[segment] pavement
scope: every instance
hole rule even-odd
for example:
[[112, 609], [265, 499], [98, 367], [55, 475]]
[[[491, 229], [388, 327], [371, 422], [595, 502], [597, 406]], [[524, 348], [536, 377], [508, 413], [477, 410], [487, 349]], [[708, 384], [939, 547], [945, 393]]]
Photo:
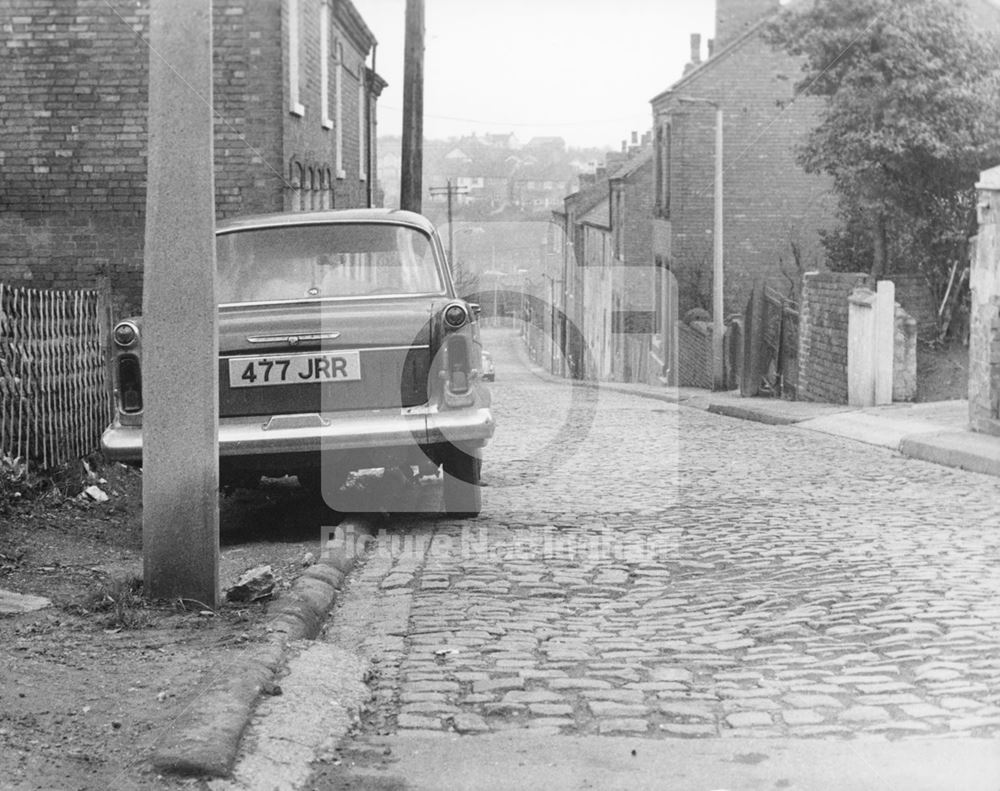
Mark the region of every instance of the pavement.
[[966, 400], [920, 403], [901, 403], [861, 409], [827, 404], [752, 397], [744, 398], [736, 392], [681, 391], [677, 403], [703, 408], [710, 412], [764, 423], [783, 424], [887, 448], [907, 457], [994, 476], [1000, 476], [1000, 437], [973, 431], [969, 426], [969, 406]]
[[[385, 759], [366, 766], [353, 767], [350, 789], [405, 789], [409, 791], [467, 791], [473, 789], [516, 791], [527, 788], [543, 788], [553, 791], [600, 789], [607, 791], [769, 791], [776, 788], [791, 791], [873, 791], [877, 789], [917, 791], [995, 791], [1000, 773], [1000, 752], [996, 741], [987, 739], [884, 741], [840, 740], [713, 739], [650, 739], [600, 736], [580, 737], [512, 733], [481, 734], [472, 739], [454, 734], [403, 733], [378, 739], [368, 748]], [[340, 786], [316, 785], [317, 790]]]
[[[699, 409], [729, 417], [773, 425], [789, 425], [889, 449], [907, 457], [994, 476], [1000, 476], [1000, 437], [973, 431], [969, 425], [969, 404], [965, 399], [922, 403], [899, 402], [890, 405], [862, 408], [834, 404], [761, 397], [742, 397], [738, 391], [715, 391], [686, 387], [660, 387], [638, 384], [610, 382], [584, 383], [599, 389], [630, 394]], [[526, 353], [522, 360], [536, 375], [553, 380], [559, 379], [528, 360]]]

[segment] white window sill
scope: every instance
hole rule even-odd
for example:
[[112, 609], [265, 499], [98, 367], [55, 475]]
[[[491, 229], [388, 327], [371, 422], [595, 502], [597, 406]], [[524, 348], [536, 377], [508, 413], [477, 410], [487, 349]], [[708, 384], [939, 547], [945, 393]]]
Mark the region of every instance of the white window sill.
[[289, 108], [289, 112], [294, 115], [301, 117], [303, 117], [305, 113], [305, 106], [301, 103], [297, 102], [292, 104]]
[[332, 119], [324, 119], [321, 124], [322, 128], [328, 130], [332, 130], [334, 125]]

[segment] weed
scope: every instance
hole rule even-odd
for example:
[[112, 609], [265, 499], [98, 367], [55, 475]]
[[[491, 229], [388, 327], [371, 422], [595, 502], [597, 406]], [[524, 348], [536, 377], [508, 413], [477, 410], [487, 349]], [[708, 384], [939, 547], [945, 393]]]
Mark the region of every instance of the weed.
[[146, 609], [146, 603], [141, 594], [142, 580], [137, 577], [113, 579], [103, 585], [93, 596], [87, 608], [93, 612], [106, 613], [103, 625], [107, 628], [128, 629], [142, 628], [150, 624], [150, 616]]

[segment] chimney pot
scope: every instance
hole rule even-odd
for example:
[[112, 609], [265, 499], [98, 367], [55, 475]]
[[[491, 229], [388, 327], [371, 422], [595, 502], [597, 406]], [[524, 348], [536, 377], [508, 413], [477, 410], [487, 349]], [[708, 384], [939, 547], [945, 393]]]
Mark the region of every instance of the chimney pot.
[[638, 142], [638, 132], [633, 130], [631, 133], [631, 144], [635, 146]]

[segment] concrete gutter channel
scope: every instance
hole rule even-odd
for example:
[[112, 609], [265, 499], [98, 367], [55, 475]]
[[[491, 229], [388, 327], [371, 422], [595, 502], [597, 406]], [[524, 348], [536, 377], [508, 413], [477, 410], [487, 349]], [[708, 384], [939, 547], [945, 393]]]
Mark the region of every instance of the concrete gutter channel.
[[262, 647], [248, 650], [245, 656], [219, 671], [205, 692], [201, 693], [182, 713], [173, 726], [158, 742], [152, 754], [151, 765], [160, 773], [190, 776], [225, 777], [229, 775], [236, 759], [243, 733], [249, 722], [259, 696], [273, 685], [284, 664], [291, 643], [298, 640], [311, 640], [317, 636], [347, 576], [362, 556], [375, 533], [375, 528], [365, 520], [349, 519], [338, 525], [345, 535], [359, 538], [325, 550], [321, 560], [306, 570], [281, 597], [269, 626], [270, 638]]

